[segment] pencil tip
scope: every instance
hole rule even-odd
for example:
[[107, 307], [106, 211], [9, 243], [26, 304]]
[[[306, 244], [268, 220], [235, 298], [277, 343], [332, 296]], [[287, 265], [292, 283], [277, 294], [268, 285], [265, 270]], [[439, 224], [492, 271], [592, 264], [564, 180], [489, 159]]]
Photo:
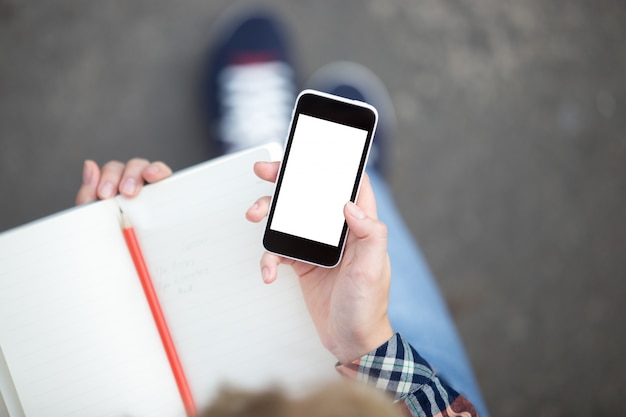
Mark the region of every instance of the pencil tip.
[[120, 207], [120, 217], [121, 223], [123, 228], [128, 228], [132, 226], [128, 218], [128, 217]]

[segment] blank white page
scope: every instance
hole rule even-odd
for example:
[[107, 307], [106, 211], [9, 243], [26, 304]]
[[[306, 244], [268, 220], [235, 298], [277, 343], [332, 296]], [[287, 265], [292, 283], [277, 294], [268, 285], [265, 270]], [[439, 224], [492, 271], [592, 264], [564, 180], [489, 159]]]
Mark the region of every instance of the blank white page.
[[250, 223], [245, 218], [245, 212], [258, 198], [273, 193], [273, 184], [259, 180], [253, 173], [253, 162], [278, 159], [282, 153], [279, 147], [263, 147], [202, 165], [176, 175], [168, 180], [146, 187], [135, 200], [120, 199], [120, 204], [131, 220], [141, 245], [183, 365], [197, 402], [202, 406], [209, 402], [220, 385], [226, 382], [239, 387], [258, 388], [273, 383], [300, 391], [314, 384], [336, 377], [334, 366], [336, 360], [322, 347], [304, 303], [297, 278], [289, 267], [281, 269], [278, 282], [268, 286], [261, 281], [259, 262], [263, 253], [262, 238], [264, 225]]
[[11, 378], [26, 416], [30, 417], [93, 416], [183, 416], [184, 410], [157, 332], [121, 232], [118, 207], [113, 199], [69, 210], [31, 224], [0, 234], [0, 344], [9, 373], [4, 370], [3, 379]]

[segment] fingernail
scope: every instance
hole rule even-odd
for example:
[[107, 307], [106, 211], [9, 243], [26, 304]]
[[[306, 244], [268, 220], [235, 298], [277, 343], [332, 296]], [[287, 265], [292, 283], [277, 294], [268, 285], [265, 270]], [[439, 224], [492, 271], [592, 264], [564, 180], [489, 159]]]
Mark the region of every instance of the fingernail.
[[359, 220], [363, 220], [366, 216], [364, 212], [357, 205], [352, 202], [347, 202], [347, 207], [349, 214]]
[[267, 282], [269, 280], [270, 274], [269, 268], [265, 267], [263, 267], [262, 270], [262, 278], [264, 282]]
[[93, 174], [92, 172], [91, 165], [87, 163], [87, 161], [84, 162], [83, 171], [83, 184], [88, 186], [91, 182]]
[[258, 209], [259, 208], [259, 204], [260, 203], [256, 202], [246, 211], [246, 217], [251, 216], [255, 217], [255, 213]]
[[114, 194], [114, 187], [112, 183], [108, 182], [104, 184], [103, 184], [100, 189], [100, 194], [102, 198], [108, 198], [113, 196]]
[[135, 192], [137, 187], [137, 183], [135, 179], [133, 178], [130, 178], [126, 179], [123, 185], [121, 190], [123, 194], [128, 195], [134, 195]]

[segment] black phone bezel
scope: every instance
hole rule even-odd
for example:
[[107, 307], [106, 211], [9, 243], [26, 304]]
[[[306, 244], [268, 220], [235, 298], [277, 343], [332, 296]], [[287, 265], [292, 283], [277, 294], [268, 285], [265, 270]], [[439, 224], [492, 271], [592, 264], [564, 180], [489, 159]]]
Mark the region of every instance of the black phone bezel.
[[372, 108], [361, 103], [327, 95], [320, 95], [313, 92], [304, 92], [299, 97], [296, 103], [290, 127], [289, 134], [271, 205], [263, 239], [263, 245], [269, 252], [321, 266], [328, 267], [336, 266], [341, 258], [348, 230], [346, 222], [344, 223], [338, 247], [270, 229], [274, 214], [275, 204], [279, 197], [285, 169], [289, 161], [289, 155], [295, 131], [299, 118], [302, 114], [361, 129], [367, 131], [367, 137], [363, 148], [357, 173], [351, 194], [350, 200], [355, 203], [368, 156], [377, 121], [377, 114]]

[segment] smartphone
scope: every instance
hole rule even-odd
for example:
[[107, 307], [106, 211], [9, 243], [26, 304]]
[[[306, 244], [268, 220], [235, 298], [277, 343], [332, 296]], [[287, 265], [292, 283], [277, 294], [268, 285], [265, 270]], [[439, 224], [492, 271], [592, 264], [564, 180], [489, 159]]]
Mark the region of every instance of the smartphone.
[[285, 147], [284, 155], [277, 179], [262, 243], [267, 251], [290, 258], [325, 267], [334, 267], [340, 262], [348, 230], [342, 210], [348, 201], [356, 202], [361, 180], [367, 161], [378, 118], [376, 109], [368, 104], [312, 90], [304, 90], [297, 98]]

